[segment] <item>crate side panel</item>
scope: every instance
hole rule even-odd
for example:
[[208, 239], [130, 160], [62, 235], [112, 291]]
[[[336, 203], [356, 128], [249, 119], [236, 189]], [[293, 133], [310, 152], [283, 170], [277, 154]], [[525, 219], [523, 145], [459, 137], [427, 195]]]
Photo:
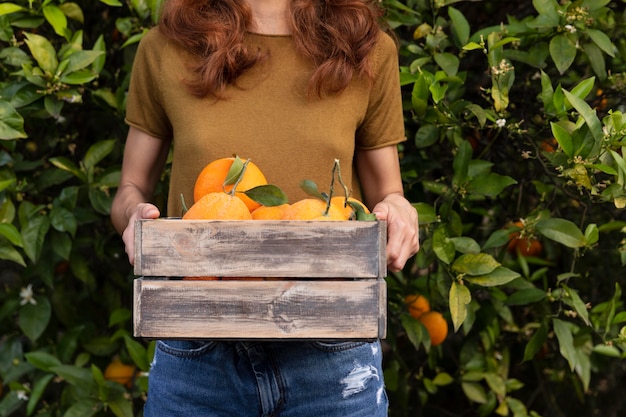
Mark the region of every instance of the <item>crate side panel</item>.
[[154, 221], [139, 221], [136, 227], [140, 230], [141, 241], [135, 243], [141, 247], [141, 255], [136, 261], [135, 274], [147, 276], [224, 276], [229, 277], [246, 276], [291, 277], [337, 277], [378, 278], [381, 273], [381, 262], [385, 249], [380, 242], [381, 222], [327, 222], [251, 221], [247, 222], [213, 221], [158, 220]]
[[380, 280], [339, 281], [172, 281], [143, 279], [140, 292], [135, 294], [136, 313], [135, 326], [135, 335], [139, 337], [156, 338], [268, 339], [330, 339], [334, 338], [367, 339], [377, 338], [380, 333]]

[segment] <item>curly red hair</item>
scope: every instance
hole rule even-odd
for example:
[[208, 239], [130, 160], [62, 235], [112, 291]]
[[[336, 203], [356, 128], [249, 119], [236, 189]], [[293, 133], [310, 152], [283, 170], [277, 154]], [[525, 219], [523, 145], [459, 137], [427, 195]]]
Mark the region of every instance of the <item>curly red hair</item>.
[[[291, 0], [289, 24], [297, 50], [316, 66], [309, 81], [308, 94], [318, 96], [338, 94], [346, 88], [355, 75], [373, 79], [368, 56], [378, 38], [381, 10], [373, 0]], [[192, 93], [199, 97], [213, 96], [221, 97], [226, 86], [235, 82], [238, 77], [257, 63], [267, 58], [264, 52], [248, 47], [244, 42], [244, 36], [252, 21], [251, 10], [243, 0], [169, 0], [165, 3], [159, 27], [164, 34], [199, 59], [192, 64], [191, 70], [198, 77], [187, 81]]]

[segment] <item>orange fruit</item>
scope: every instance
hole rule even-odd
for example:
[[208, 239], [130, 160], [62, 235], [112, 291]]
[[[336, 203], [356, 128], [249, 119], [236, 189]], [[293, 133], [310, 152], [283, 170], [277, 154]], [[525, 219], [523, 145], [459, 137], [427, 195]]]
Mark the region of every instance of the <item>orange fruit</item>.
[[430, 312], [430, 304], [428, 300], [423, 296], [419, 294], [410, 294], [405, 297], [404, 300], [408, 307], [409, 313], [413, 318], [418, 319], [425, 313]]
[[223, 192], [213, 192], [205, 195], [195, 202], [183, 216], [183, 220], [251, 220], [252, 217], [245, 203], [239, 198]]
[[446, 338], [448, 333], [448, 324], [442, 314], [436, 311], [430, 311], [425, 313], [420, 316], [419, 320], [424, 326], [427, 330], [429, 334], [431, 341], [431, 346], [437, 346], [441, 344]]
[[[233, 185], [224, 186], [225, 180], [235, 158], [229, 157], [215, 160], [206, 165], [197, 177], [194, 187], [194, 201], [198, 201], [205, 195], [212, 192], [231, 192]], [[249, 161], [242, 178], [237, 185], [235, 195], [245, 203], [250, 212], [261, 205], [247, 197], [243, 192], [260, 185], [267, 185], [268, 183], [262, 171], [251, 161]]]
[[[354, 210], [352, 206], [346, 202], [346, 198], [343, 196], [336, 196], [331, 198], [331, 204], [342, 210], [346, 218], [350, 219], [355, 217]], [[370, 213], [369, 209], [365, 205], [365, 204], [357, 199], [352, 197], [348, 197], [348, 201], [356, 203], [362, 206], [365, 213]]]
[[[510, 253], [515, 254], [519, 252], [522, 256], [526, 257], [533, 256], [531, 257], [539, 256], [543, 250], [542, 244], [537, 238], [531, 237], [521, 237], [519, 232], [514, 232], [509, 235], [510, 240], [507, 245], [507, 251]], [[524, 225], [520, 220], [512, 224], [523, 229]]]
[[540, 143], [539, 147], [544, 151], [549, 153], [553, 153], [557, 150], [558, 146], [558, 143], [554, 137], [550, 137], [552, 138], [545, 139]]
[[111, 381], [117, 382], [129, 388], [131, 387], [134, 378], [137, 371], [136, 366], [129, 364], [123, 363], [120, 359], [116, 357], [109, 363], [105, 369], [104, 378]]
[[261, 206], [251, 212], [253, 220], [280, 220], [283, 218], [284, 214], [289, 207], [289, 203], [276, 206]]
[[348, 220], [348, 218], [342, 210], [332, 204], [329, 207], [328, 213], [326, 215], [327, 202], [314, 198], [306, 198], [293, 203], [285, 212], [283, 218], [285, 220]]

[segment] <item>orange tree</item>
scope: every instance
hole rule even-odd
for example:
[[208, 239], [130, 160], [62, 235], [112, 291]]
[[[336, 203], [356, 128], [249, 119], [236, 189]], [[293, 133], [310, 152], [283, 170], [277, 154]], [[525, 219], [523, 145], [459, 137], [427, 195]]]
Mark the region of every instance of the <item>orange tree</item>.
[[[626, 117], [623, 109], [625, 54], [623, 5], [605, 0], [480, 1], [476, 2], [411, 0], [403, 3], [388, 1], [388, 21], [399, 36], [408, 142], [402, 148], [402, 162], [406, 191], [419, 213], [423, 249], [402, 273], [389, 276], [391, 333], [386, 360], [386, 381], [392, 404], [392, 415], [501, 416], [555, 415], [591, 415], [595, 409], [614, 416], [625, 406], [619, 396], [625, 369], [626, 330], [622, 291], [626, 269], [626, 161]], [[433, 348], [423, 326], [410, 315], [403, 298], [417, 292], [429, 299], [432, 309], [445, 311], [452, 331], [442, 345]]]
[[[385, 0], [386, 18], [399, 40], [407, 139], [400, 149], [406, 192], [420, 214], [422, 249], [402, 273], [389, 275], [389, 336], [385, 343], [385, 377], [391, 404], [390, 415], [560, 416], [601, 414], [614, 415], [624, 408], [620, 382], [624, 377], [624, 311], [622, 291], [626, 260], [625, 121], [621, 100], [625, 91], [623, 3], [609, 0], [458, 1], [452, 0]], [[123, 119], [128, 78], [137, 41], [157, 19], [161, 0], [40, 1], [8, 0], [0, 5], [0, 416], [140, 416], [154, 344], [131, 337], [132, 275], [120, 240], [109, 223], [110, 200], [117, 184], [126, 129]], [[427, 328], [410, 314], [405, 297], [422, 293], [432, 310], [443, 314], [450, 330], [442, 343], [432, 347]], [[107, 371], [112, 364], [128, 371], [122, 382]], [[156, 203], [164, 206], [165, 172]]]

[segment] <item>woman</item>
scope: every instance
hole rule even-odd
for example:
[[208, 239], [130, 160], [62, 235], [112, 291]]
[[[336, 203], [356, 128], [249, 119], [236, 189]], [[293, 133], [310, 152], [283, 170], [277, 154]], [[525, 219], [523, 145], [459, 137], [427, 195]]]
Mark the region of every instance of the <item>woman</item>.
[[[134, 263], [134, 220], [159, 218], [159, 209], [150, 202], [172, 145], [173, 156], [167, 216], [181, 216], [181, 193], [186, 201], [192, 201], [195, 178], [208, 161], [235, 154], [252, 159], [263, 171], [270, 182], [284, 190], [292, 203], [305, 196], [297, 184], [304, 179], [314, 180], [321, 187], [329, 183], [333, 161], [339, 158], [344, 178], [351, 178], [353, 196], [363, 199], [377, 217], [388, 222], [387, 268], [398, 272], [418, 250], [417, 213], [403, 195], [396, 145], [405, 139], [395, 43], [378, 27], [379, 10], [366, 0], [166, 0], [160, 24], [144, 35], [136, 56], [127, 105], [128, 134], [120, 184], [112, 208], [112, 221], [124, 240], [130, 263]], [[299, 416], [387, 416], [387, 399], [383, 388], [380, 342], [256, 342], [174, 341], [159, 341], [151, 371], [145, 416]]]

